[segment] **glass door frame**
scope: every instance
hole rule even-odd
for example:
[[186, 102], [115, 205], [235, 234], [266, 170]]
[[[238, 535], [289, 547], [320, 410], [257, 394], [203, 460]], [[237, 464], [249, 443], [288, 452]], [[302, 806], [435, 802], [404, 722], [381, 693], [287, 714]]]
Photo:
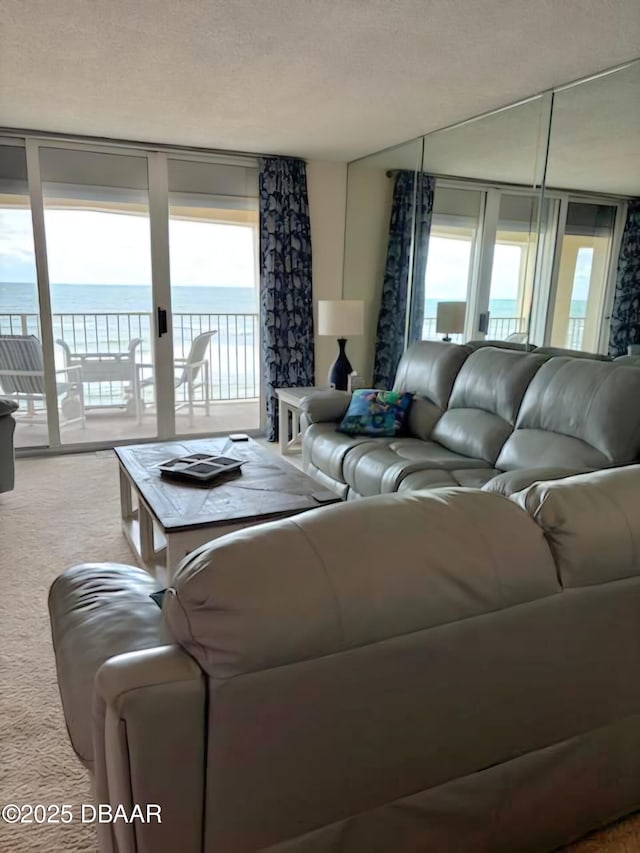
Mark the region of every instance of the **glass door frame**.
[[615, 217], [606, 265], [607, 271], [600, 307], [598, 343], [598, 352], [602, 354], [608, 352], [610, 319], [614, 301], [618, 259], [626, 216], [627, 202], [615, 197], [572, 193], [546, 189], [544, 199], [555, 203], [557, 212], [553, 226], [549, 231], [547, 246], [552, 258], [551, 275], [547, 277], [546, 286], [539, 287], [540, 282], [536, 281], [534, 293], [539, 291], [539, 311], [535, 321], [537, 325], [539, 345], [550, 346], [559, 280], [562, 249], [565, 233], [569, 204], [573, 202], [577, 203], [607, 205], [615, 208]]
[[[169, 158], [221, 165], [246, 165], [257, 162], [255, 157], [203, 151], [189, 151], [171, 146], [135, 145], [124, 142], [80, 141], [59, 135], [13, 133], [7, 130], [2, 136], [8, 142], [24, 149], [27, 165], [27, 182], [32, 222], [43, 357], [48, 437], [48, 445], [18, 448], [19, 455], [32, 455], [52, 452], [86, 452], [133, 442], [149, 442], [179, 438], [176, 434], [173, 331], [170, 271], [168, 165]], [[57, 148], [102, 154], [132, 156], [146, 159], [148, 179], [148, 200], [151, 258], [152, 329], [153, 337], [151, 344], [154, 364], [154, 379], [157, 426], [155, 435], [135, 438], [76, 443], [62, 443], [56, 389], [54, 330], [51, 309], [51, 296], [45, 226], [43, 189], [41, 179], [40, 148]], [[263, 400], [262, 329], [258, 322], [260, 338], [253, 344], [259, 348], [259, 400]], [[165, 312], [166, 333], [159, 330], [159, 309]], [[189, 438], [207, 437], [211, 432], [189, 433]], [[264, 407], [260, 404], [260, 429], [264, 420]], [[256, 244], [256, 271], [259, 265], [258, 248]], [[259, 288], [259, 275], [255, 279]], [[248, 430], [256, 434], [260, 430]]]

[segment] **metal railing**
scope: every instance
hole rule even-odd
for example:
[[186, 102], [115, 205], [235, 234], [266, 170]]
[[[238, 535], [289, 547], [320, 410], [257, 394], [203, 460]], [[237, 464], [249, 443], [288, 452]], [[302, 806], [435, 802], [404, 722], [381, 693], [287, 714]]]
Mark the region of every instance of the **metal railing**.
[[[175, 313], [173, 317], [174, 355], [176, 359], [187, 359], [193, 339], [202, 332], [215, 329], [217, 333], [212, 339], [207, 352], [210, 379], [209, 398], [213, 400], [241, 400], [258, 398], [260, 386], [258, 314], [201, 313]], [[146, 365], [152, 364], [151, 342], [152, 314], [143, 312], [112, 312], [86, 313], [60, 313], [52, 315], [54, 341], [63, 340], [73, 354], [120, 354], [128, 352], [130, 343], [137, 338], [141, 342], [136, 351], [136, 362]], [[87, 382], [84, 390], [87, 407], [125, 406], [127, 389], [123, 380]], [[0, 334], [32, 335], [41, 338], [40, 319], [38, 313], [0, 313]], [[64, 353], [56, 347], [56, 363], [62, 367]], [[176, 392], [177, 400], [182, 401], [187, 388], [180, 386]], [[152, 376], [152, 369], [140, 368], [143, 380]], [[154, 394], [150, 386], [143, 391], [147, 400]]]
[[[486, 337], [495, 340], [504, 340], [511, 334], [522, 331], [526, 331], [526, 318], [516, 317], [498, 317], [490, 318], [488, 331]], [[569, 317], [565, 347], [572, 349], [581, 349], [584, 331], [585, 317]], [[441, 339], [441, 334], [436, 332], [436, 317], [425, 317], [423, 321], [423, 329], [422, 336], [423, 340]], [[464, 335], [451, 335], [452, 341], [462, 343], [464, 339]]]

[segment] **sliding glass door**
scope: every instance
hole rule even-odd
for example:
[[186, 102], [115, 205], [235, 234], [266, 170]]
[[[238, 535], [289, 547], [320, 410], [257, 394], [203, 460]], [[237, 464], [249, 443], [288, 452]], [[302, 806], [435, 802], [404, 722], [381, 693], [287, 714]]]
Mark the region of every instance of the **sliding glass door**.
[[[26, 152], [22, 145], [7, 140], [0, 143], [0, 394], [13, 398], [19, 407], [16, 413], [17, 427], [14, 440], [16, 447], [46, 446], [49, 442], [46, 396], [40, 313], [30, 200], [27, 176]], [[62, 386], [66, 380], [63, 373], [58, 377]], [[56, 401], [62, 404], [64, 400], [64, 391]]]
[[246, 166], [195, 162], [170, 158], [168, 163], [170, 264], [175, 400], [175, 428], [177, 433], [257, 429], [260, 421], [260, 408], [257, 251], [258, 242], [257, 169]]
[[119, 442], [256, 429], [260, 421], [258, 298], [258, 181], [255, 161], [217, 162], [130, 148], [30, 139], [0, 141], [0, 391], [19, 401], [17, 447], [110, 446]]
[[554, 346], [598, 352], [600, 348], [602, 320], [605, 313], [605, 302], [610, 271], [612, 245], [617, 209], [614, 205], [569, 200], [565, 208], [566, 214], [557, 243], [558, 260], [554, 299], [549, 311], [549, 343]]
[[42, 147], [40, 157], [49, 284], [56, 362], [59, 367], [74, 368], [80, 386], [62, 409], [60, 439], [63, 444], [149, 437], [158, 433], [154, 414], [144, 411], [143, 392], [146, 383], [153, 383], [152, 297], [147, 165], [146, 157]]

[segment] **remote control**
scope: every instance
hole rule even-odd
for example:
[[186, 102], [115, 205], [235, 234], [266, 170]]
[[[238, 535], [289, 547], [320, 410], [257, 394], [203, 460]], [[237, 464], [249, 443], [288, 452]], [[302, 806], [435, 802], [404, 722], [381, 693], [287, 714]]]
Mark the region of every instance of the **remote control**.
[[229, 440], [233, 442], [240, 442], [249, 440], [249, 436], [244, 433], [235, 433], [228, 436]]

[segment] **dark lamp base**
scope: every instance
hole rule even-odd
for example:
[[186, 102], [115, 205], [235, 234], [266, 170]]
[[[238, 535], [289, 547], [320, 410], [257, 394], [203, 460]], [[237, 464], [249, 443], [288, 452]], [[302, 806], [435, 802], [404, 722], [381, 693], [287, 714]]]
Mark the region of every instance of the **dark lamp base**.
[[346, 355], [345, 348], [347, 340], [341, 337], [338, 341], [339, 351], [338, 356], [329, 371], [328, 378], [328, 383], [336, 389], [346, 391], [348, 388], [348, 377], [352, 371], [352, 367]]

